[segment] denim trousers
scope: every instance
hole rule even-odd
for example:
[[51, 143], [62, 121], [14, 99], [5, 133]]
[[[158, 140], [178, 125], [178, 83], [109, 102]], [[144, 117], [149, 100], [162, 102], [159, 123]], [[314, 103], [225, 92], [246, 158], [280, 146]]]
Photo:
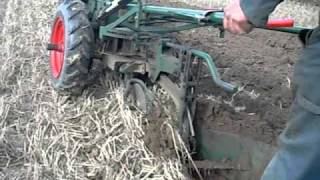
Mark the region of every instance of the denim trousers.
[[279, 148], [265, 170], [260, 180], [320, 180], [320, 28], [316, 28], [312, 33], [306, 42], [306, 46], [299, 60], [295, 66], [294, 77], [293, 82], [294, 86], [293, 91], [294, 95], [294, 99], [288, 122], [286, 127], [279, 138]]

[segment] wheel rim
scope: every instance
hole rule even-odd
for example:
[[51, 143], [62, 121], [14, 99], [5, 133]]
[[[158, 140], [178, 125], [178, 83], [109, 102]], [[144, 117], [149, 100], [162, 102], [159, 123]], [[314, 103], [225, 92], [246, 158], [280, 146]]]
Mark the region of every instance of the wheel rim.
[[50, 57], [51, 71], [54, 78], [59, 78], [64, 62], [64, 52], [65, 34], [65, 30], [63, 21], [61, 17], [57, 17], [55, 21], [54, 26], [52, 32], [51, 40], [51, 44], [55, 46], [55, 49], [50, 52]]

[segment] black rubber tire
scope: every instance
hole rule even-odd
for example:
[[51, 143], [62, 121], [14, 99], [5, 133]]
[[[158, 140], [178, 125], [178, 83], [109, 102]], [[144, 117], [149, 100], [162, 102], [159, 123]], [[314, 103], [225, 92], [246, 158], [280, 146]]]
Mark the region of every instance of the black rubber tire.
[[94, 34], [89, 20], [88, 19], [88, 11], [85, 3], [79, 0], [64, 0], [58, 7], [55, 20], [59, 17], [63, 19], [64, 26], [65, 32], [65, 41], [64, 62], [61, 71], [60, 76], [57, 78], [54, 77], [51, 71], [51, 76], [53, 87], [58, 91], [65, 94], [74, 95], [80, 95], [87, 84], [89, 72], [92, 61], [92, 57], [94, 49]]

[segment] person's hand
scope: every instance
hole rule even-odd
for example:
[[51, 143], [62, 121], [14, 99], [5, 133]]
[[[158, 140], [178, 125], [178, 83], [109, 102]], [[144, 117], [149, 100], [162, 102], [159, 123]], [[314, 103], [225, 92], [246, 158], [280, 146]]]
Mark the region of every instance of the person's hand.
[[240, 0], [233, 0], [224, 10], [224, 19], [223, 23], [224, 25], [224, 29], [234, 34], [243, 34], [248, 33], [253, 29], [253, 25], [250, 23], [242, 10], [240, 6]]

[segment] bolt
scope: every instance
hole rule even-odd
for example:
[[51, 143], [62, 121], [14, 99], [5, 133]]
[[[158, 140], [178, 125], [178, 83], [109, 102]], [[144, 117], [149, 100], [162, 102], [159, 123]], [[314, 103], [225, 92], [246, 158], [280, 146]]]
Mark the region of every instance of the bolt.
[[57, 44], [53, 44], [49, 43], [47, 46], [47, 50], [52, 51], [54, 51], [63, 52], [63, 48], [59, 45]]

